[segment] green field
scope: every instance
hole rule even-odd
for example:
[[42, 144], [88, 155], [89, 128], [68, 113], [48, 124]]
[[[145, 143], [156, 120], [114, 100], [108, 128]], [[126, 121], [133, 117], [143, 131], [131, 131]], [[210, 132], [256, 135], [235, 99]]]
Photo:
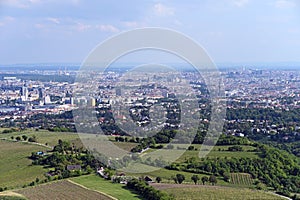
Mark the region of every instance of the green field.
[[14, 132], [6, 134], [0, 134], [0, 138], [5, 138], [10, 139], [12, 135], [13, 136], [15, 137], [25, 135], [29, 137], [31, 137], [34, 135], [36, 136], [38, 144], [39, 143], [44, 144], [48, 143], [49, 146], [53, 146], [57, 144], [58, 140], [58, 139], [65, 140], [72, 142], [76, 142], [79, 141], [79, 137], [77, 133], [57, 132], [51, 132], [46, 130], [42, 130], [36, 131], [32, 129], [28, 129], [28, 130], [18, 132]]
[[71, 180], [90, 189], [102, 192], [118, 199], [125, 200], [134, 200], [141, 199], [138, 194], [136, 194], [126, 189], [125, 190], [125, 186], [121, 184], [113, 183], [110, 181], [105, 180], [102, 178], [98, 176], [94, 175], [89, 175], [91, 176], [84, 176], [73, 178]]
[[0, 140], [0, 187], [5, 187], [9, 188], [16, 187], [21, 187], [25, 184], [27, 184], [36, 179], [37, 177], [41, 179], [46, 177], [43, 175], [45, 171], [42, 166], [31, 166], [32, 161], [27, 157], [31, 155], [31, 152], [43, 151], [47, 150], [47, 148], [40, 146], [32, 144], [26, 144], [18, 142], [12, 142]]
[[[239, 145], [243, 148], [244, 151], [240, 152], [235, 152], [227, 151], [228, 147], [231, 147], [229, 146], [214, 146], [214, 147], [211, 152], [208, 153], [207, 157], [210, 158], [225, 158], [223, 157], [231, 158], [235, 157], [236, 158], [257, 158], [258, 156], [256, 152], [251, 152], [248, 150], [253, 150], [256, 148], [255, 147], [243, 145]], [[196, 158], [196, 161], [200, 161], [199, 154], [199, 152], [201, 145], [192, 145], [199, 150], [188, 151], [185, 151], [182, 156], [178, 159], [177, 158], [176, 162], [183, 162], [193, 157]], [[176, 151], [182, 151], [180, 150], [173, 150]]]
[[1, 192], [0, 195], [0, 200], [26, 200], [26, 199], [23, 195], [10, 191], [4, 191], [6, 192]]
[[[183, 174], [185, 177], [183, 184], [192, 184], [194, 183], [191, 179], [192, 176], [196, 174], [182, 171], [169, 170], [162, 168], [160, 169], [155, 171], [144, 173], [126, 173], [126, 175], [131, 176], [139, 177], [144, 176], [148, 176], [154, 180], [155, 180], [156, 177], [161, 177], [162, 179], [161, 183], [174, 183], [174, 180], [172, 180], [171, 176], [176, 176], [176, 174]], [[221, 179], [218, 179], [218, 181], [217, 185], [225, 185], [223, 186], [233, 185]], [[209, 176], [207, 175], [201, 174], [197, 174], [199, 177], [200, 178], [199, 183], [201, 183], [201, 181], [200, 181], [203, 176]], [[207, 182], [206, 184], [208, 184]]]
[[280, 200], [285, 199], [280, 197], [273, 194], [261, 191], [248, 189], [242, 189], [223, 187], [215, 187], [202, 186], [198, 187], [192, 187], [172, 188], [162, 189], [162, 191], [164, 191], [172, 195], [177, 199], [175, 200], [237, 200], [241, 199], [246, 200], [252, 200], [256, 199], [263, 200]]

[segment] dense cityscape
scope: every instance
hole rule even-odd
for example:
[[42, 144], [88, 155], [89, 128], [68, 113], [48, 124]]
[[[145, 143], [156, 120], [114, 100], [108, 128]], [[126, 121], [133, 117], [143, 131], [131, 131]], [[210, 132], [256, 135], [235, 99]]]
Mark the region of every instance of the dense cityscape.
[[[108, 108], [112, 105], [117, 105], [123, 102], [131, 106], [140, 106], [149, 107], [159, 100], [174, 95], [174, 87], [172, 91], [165, 86], [167, 81], [171, 85], [180, 85], [182, 81], [186, 79], [190, 82], [191, 92], [203, 99], [209, 98], [208, 94], [205, 90], [205, 82], [199, 75], [195, 75], [194, 72], [184, 72], [179, 76], [178, 74], [171, 72], [167, 75], [164, 73], [154, 75], [154, 79], [149, 81], [149, 77], [140, 77], [140, 81], [145, 85], [126, 95], [123, 89], [115, 87], [116, 82], [122, 77], [122, 73], [114, 72], [103, 73], [97, 76], [99, 91], [95, 91], [91, 98], [84, 97], [80, 97], [75, 98], [73, 93], [76, 88], [81, 88], [80, 83], [75, 81], [75, 77], [76, 71], [66, 72], [68, 71], [60, 71], [35, 72], [33, 80], [29, 79], [32, 72], [26, 72], [30, 75], [24, 79], [24, 72], [8, 76], [4, 72], [0, 81], [1, 88], [0, 89], [0, 120], [13, 122], [27, 118], [28, 119], [38, 114], [55, 115], [64, 113], [78, 108], [78, 105], [83, 103], [91, 106], [95, 108]], [[233, 69], [229, 70], [224, 70], [220, 73], [224, 81], [226, 102], [228, 110], [249, 109], [267, 109], [275, 111], [286, 112], [296, 110], [300, 107], [300, 72], [297, 70], [275, 70], [242, 68], [237, 70]], [[235, 119], [231, 116], [227, 116], [227, 127], [232, 127], [226, 130], [226, 134], [245, 136], [245, 131], [237, 129], [236, 124], [250, 123], [251, 130], [265, 133], [270, 136], [282, 133], [289, 129], [293, 130], [293, 137], [299, 137], [300, 124], [294, 123], [288, 126], [281, 124], [271, 124], [265, 119], [243, 118]], [[40, 81], [41, 77], [51, 75], [62, 76], [60, 81], [50, 80]], [[116, 119], [126, 119], [126, 115], [119, 112], [114, 114]], [[201, 103], [200, 108], [208, 106], [209, 102]], [[147, 123], [147, 117], [143, 120], [139, 119], [139, 123]], [[126, 80], [124, 83], [128, 85], [133, 80]], [[147, 96], [147, 100], [142, 104], [141, 101]], [[285, 135], [284, 139], [288, 140], [290, 135]], [[39, 126], [30, 128], [41, 128], [40, 124]], [[195, 112], [198, 108], [194, 110], [189, 112]], [[67, 82], [70, 78], [73, 81]], [[165, 77], [164, 81], [161, 77]]]

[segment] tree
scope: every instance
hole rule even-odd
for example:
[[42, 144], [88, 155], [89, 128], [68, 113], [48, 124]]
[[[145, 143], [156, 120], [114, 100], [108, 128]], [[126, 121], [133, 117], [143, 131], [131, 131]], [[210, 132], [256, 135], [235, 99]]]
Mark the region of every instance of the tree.
[[174, 180], [175, 184], [179, 183], [178, 182], [177, 178], [175, 176], [171, 176], [171, 179]]
[[107, 177], [108, 180], [112, 180], [111, 179], [113, 175], [113, 171], [107, 168], [104, 170], [104, 173]]
[[224, 181], [229, 182], [230, 182], [230, 173], [226, 172], [224, 174], [223, 172]]
[[156, 177], [156, 182], [159, 183], [160, 183], [162, 179], [160, 178], [162, 177]]
[[185, 180], [185, 176], [181, 174], [176, 174], [176, 178], [179, 184], [180, 184]]
[[216, 176], [212, 175], [209, 177], [209, 182], [213, 185], [215, 185], [217, 183], [217, 179]]
[[20, 135], [19, 137], [18, 135], [16, 138], [17, 141], [20, 141], [21, 139]]
[[196, 185], [199, 179], [198, 175], [193, 175], [191, 178], [191, 179], [195, 184]]
[[201, 179], [201, 180], [203, 184], [204, 186], [205, 184], [205, 182], [209, 181], [209, 178], [207, 176], [203, 176]]
[[194, 146], [189, 146], [188, 149], [189, 150], [191, 151], [195, 149]]
[[22, 135], [22, 138], [25, 142], [28, 138], [26, 135]]
[[30, 142], [37, 142], [36, 136], [34, 135], [27, 140]]

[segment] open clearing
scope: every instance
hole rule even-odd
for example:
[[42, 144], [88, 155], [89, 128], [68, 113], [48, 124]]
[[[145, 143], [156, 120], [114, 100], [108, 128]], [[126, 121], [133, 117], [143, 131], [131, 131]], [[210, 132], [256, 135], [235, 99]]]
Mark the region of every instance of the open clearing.
[[241, 188], [219, 187], [220, 186], [187, 185], [175, 184], [177, 185], [171, 184], [151, 184], [156, 188], [166, 192], [172, 195], [179, 200], [238, 200], [236, 199], [251, 200], [257, 199], [264, 200], [280, 200], [285, 199], [276, 195], [261, 191]]
[[87, 189], [76, 184], [71, 183], [70, 181], [65, 180], [63, 181], [59, 181], [41, 185], [34, 187], [23, 189], [16, 191], [18, 193], [24, 195], [27, 199], [32, 200], [37, 200], [44, 199], [42, 200], [64, 199], [70, 199], [75, 200], [90, 199], [109, 200], [113, 199], [109, 197], [102, 194], [98, 192]]

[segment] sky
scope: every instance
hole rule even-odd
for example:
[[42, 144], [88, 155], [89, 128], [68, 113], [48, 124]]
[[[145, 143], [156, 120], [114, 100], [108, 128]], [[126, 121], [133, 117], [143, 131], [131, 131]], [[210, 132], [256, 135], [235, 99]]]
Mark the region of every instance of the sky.
[[203, 47], [215, 62], [300, 62], [300, 1], [296, 0], [191, 0], [184, 1], [176, 0], [130, 0], [126, 1], [116, 0], [0, 0], [0, 64], [37, 63], [81, 63], [93, 48], [106, 39], [119, 33], [137, 28], [152, 27], [159, 27], [172, 29], [180, 32], [190, 37]]

